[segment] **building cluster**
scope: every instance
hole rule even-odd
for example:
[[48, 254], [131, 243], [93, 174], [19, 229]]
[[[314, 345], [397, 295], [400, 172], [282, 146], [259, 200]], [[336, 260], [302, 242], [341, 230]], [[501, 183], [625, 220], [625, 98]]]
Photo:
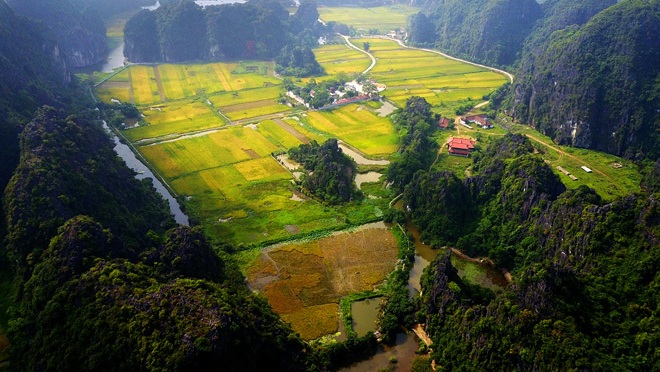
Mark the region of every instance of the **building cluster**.
[[471, 151], [475, 150], [476, 141], [469, 139], [463, 138], [451, 137], [447, 142], [448, 150], [449, 154], [454, 155], [468, 157]]
[[465, 116], [460, 118], [460, 124], [466, 125], [469, 123], [473, 123], [480, 127], [484, 129], [488, 129], [495, 128], [491, 121], [486, 114], [480, 114], [476, 115]]

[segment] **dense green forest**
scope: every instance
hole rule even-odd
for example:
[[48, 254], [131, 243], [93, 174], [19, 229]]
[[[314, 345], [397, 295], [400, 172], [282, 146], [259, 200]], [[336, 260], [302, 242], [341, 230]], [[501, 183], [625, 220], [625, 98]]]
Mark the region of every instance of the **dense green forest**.
[[69, 67], [80, 67], [89, 66], [101, 62], [107, 53], [106, 36], [105, 26], [97, 11], [92, 7], [82, 7], [73, 0], [7, 0], [8, 4], [16, 13], [41, 22], [51, 30], [50, 34], [54, 34], [59, 44], [59, 51], [66, 61]]
[[337, 140], [333, 138], [328, 140], [321, 145], [314, 141], [289, 150], [288, 154], [291, 159], [302, 164], [306, 172], [301, 177], [299, 184], [306, 190], [325, 201], [333, 204], [350, 201], [361, 196], [361, 194], [355, 185], [354, 180], [357, 173], [357, 166], [354, 160], [342, 152]]
[[[659, 313], [660, 217], [657, 193], [634, 195], [606, 204], [588, 187], [566, 190], [532, 148], [525, 137], [508, 135], [492, 144], [482, 156], [474, 159], [475, 176], [464, 181], [463, 187], [452, 175], [439, 175], [447, 181], [435, 183], [434, 199], [419, 197], [412, 188], [421, 190], [422, 182], [411, 183], [404, 201], [415, 204], [411, 214], [424, 230], [425, 235], [444, 244], [456, 244], [471, 254], [489, 256], [498, 266], [510, 269], [514, 274], [514, 282], [503, 291], [496, 294], [460, 279], [447, 256], [441, 255], [425, 272], [419, 321], [424, 321], [434, 343], [432, 356], [440, 366], [453, 370], [528, 370], [549, 369], [630, 370], [657, 370], [659, 364], [660, 330], [657, 320]], [[466, 213], [471, 221], [471, 232], [452, 235], [456, 228], [448, 219]], [[426, 186], [439, 176], [430, 174]], [[435, 216], [424, 209], [434, 207]]]
[[432, 139], [432, 134], [437, 128], [438, 115], [431, 112], [431, 106], [424, 98], [415, 96], [408, 100], [404, 108], [396, 110], [392, 116], [392, 120], [398, 132], [400, 139], [400, 147], [387, 172], [387, 179], [393, 189], [400, 191], [409, 183], [416, 172], [420, 170], [427, 170], [434, 161], [438, 148], [438, 143]]
[[[406, 214], [421, 231], [423, 240], [434, 246], [454, 246], [473, 256], [487, 256], [494, 266], [510, 271], [512, 284], [496, 293], [459, 278], [447, 255], [440, 254], [422, 276], [423, 295], [412, 306], [407, 285], [414, 257], [413, 247], [397, 229], [402, 246], [397, 266], [385, 282], [387, 299], [380, 325], [384, 339], [391, 341], [402, 325], [424, 323], [433, 341], [431, 358], [446, 370], [657, 370], [660, 363], [660, 275], [660, 165], [657, 133], [658, 119], [658, 0], [625, 0], [613, 6], [610, 1], [581, 1], [549, 0], [538, 6], [528, 2], [509, 19], [501, 12], [519, 2], [470, 0], [462, 6], [491, 11], [502, 19], [474, 23], [494, 32], [478, 40], [490, 45], [507, 22], [530, 32], [526, 42], [515, 36], [481, 57], [502, 65], [513, 56], [521, 68], [515, 84], [499, 92], [497, 99], [517, 116], [528, 118], [558, 140], [646, 159], [642, 192], [606, 203], [590, 188], [566, 189], [525, 136], [507, 134], [473, 156], [472, 175], [464, 180], [449, 172], [429, 172], [439, 150], [435, 136], [438, 118], [424, 99], [416, 96], [391, 116], [402, 145], [386, 174], [393, 196], [401, 193]], [[45, 23], [18, 16], [5, 2], [0, 2], [0, 187], [3, 191], [0, 266], [4, 278], [14, 276], [11, 309], [0, 327], [11, 343], [9, 370], [236, 370], [330, 370], [375, 350], [372, 336], [329, 345], [306, 343], [273, 313], [267, 301], [249, 291], [227, 244], [208, 241], [200, 228], [175, 226], [165, 204], [147, 180], [139, 181], [113, 151], [85, 85], [70, 73], [66, 40]], [[134, 41], [134, 52], [146, 57], [182, 59], [277, 57], [276, 47], [310, 48], [319, 32], [315, 4], [305, 2], [292, 17], [279, 5], [266, 2], [216, 7], [205, 11], [190, 2], [172, 3], [158, 12], [139, 12], [126, 33], [153, 30]], [[336, 140], [294, 148], [290, 154], [312, 173], [302, 179], [303, 186], [333, 204], [359, 196], [353, 182], [357, 166], [341, 153]], [[611, 122], [616, 126], [575, 130], [593, 142], [569, 141], [551, 118], [553, 112], [565, 122], [578, 110], [600, 113], [576, 118]], [[61, 1], [63, 8], [55, 8], [56, 1], [44, 2], [44, 9], [61, 10], [74, 19], [90, 23], [85, 30], [101, 30], [90, 10], [99, 0]], [[438, 35], [434, 16], [447, 17], [436, 1], [437, 13], [423, 13], [428, 31]], [[120, 12], [136, 2], [126, 0], [97, 11], [101, 14]], [[385, 212], [386, 219], [404, 223], [403, 212], [393, 209]], [[252, 25], [228, 38], [222, 26]], [[270, 22], [284, 33], [270, 34], [254, 22]], [[199, 25], [182, 22], [197, 17]]]
[[554, 139], [557, 143], [597, 149], [630, 158], [644, 158], [657, 159], [660, 154], [658, 150], [660, 115], [658, 103], [660, 96], [660, 41], [660, 1], [626, 0], [597, 14], [581, 27], [569, 27], [553, 33], [545, 42], [540, 42], [537, 46], [531, 45], [529, 57], [522, 60], [523, 69], [515, 85], [507, 106], [515, 117], [531, 124]]
[[535, 0], [447, 0], [445, 1], [426, 1], [423, 11], [411, 17], [409, 23], [409, 41], [415, 45], [433, 46], [454, 55], [496, 66], [510, 65], [515, 61], [524, 41], [536, 22], [542, 15], [541, 7]]
[[125, 56], [132, 62], [161, 62], [206, 61], [233, 60], [243, 58], [258, 59], [276, 59], [279, 65], [278, 72], [287, 75], [306, 76], [323, 72], [309, 48], [318, 45], [318, 37], [326, 30], [318, 21], [318, 12], [314, 1], [303, 1], [291, 17], [287, 11], [279, 2], [257, 2], [229, 4], [202, 8], [190, 0], [163, 5], [155, 11], [143, 10], [128, 21], [125, 28]]
[[550, 0], [538, 3], [532, 0], [483, 0], [453, 1], [428, 0], [421, 3], [423, 10], [409, 19], [409, 41], [414, 44], [432, 46], [457, 56], [494, 66], [502, 66], [512, 71], [517, 78], [509, 90], [501, 93], [496, 107], [522, 122], [533, 126], [560, 144], [596, 149], [629, 158], [656, 160], [660, 154], [657, 150], [659, 114], [657, 102], [660, 89], [660, 38], [660, 2], [656, 0], [624, 0], [618, 3], [612, 0]]

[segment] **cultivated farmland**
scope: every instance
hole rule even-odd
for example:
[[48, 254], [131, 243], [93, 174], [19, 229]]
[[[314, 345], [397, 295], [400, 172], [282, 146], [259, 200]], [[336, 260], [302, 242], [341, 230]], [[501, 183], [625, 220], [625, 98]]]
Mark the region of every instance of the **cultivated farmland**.
[[314, 49], [314, 53], [317, 60], [324, 69], [327, 75], [334, 77], [341, 73], [350, 75], [356, 73], [360, 73], [370, 66], [371, 60], [367, 55], [350, 47], [344, 43], [338, 44], [324, 45], [318, 48]]
[[369, 30], [376, 29], [380, 33], [384, 34], [392, 30], [401, 29], [405, 28], [407, 24], [407, 17], [418, 12], [420, 9], [401, 4], [397, 5], [365, 8], [353, 7], [319, 7], [318, 9], [321, 19], [326, 22], [333, 21], [343, 23], [361, 30]]
[[307, 118], [308, 123], [318, 130], [340, 139], [359, 149], [366, 154], [372, 156], [386, 156], [395, 152], [398, 147], [398, 139], [393, 126], [389, 118], [379, 116], [361, 104], [350, 104], [333, 110], [309, 112]]
[[397, 255], [397, 243], [391, 232], [381, 223], [348, 233], [340, 233], [313, 241], [280, 245], [265, 249], [248, 267], [248, 281], [251, 287], [262, 292], [276, 312], [306, 339], [312, 339], [338, 331], [338, 302], [341, 297], [353, 292], [369, 290], [381, 282], [394, 267]]
[[365, 42], [370, 42], [370, 52], [379, 60], [370, 74], [377, 82], [384, 84], [388, 87], [382, 94], [393, 101], [399, 106], [403, 106], [409, 97], [416, 96], [423, 97], [434, 106], [434, 111], [446, 116], [454, 117], [456, 108], [471, 100], [478, 101], [485, 95], [490, 93], [505, 83], [507, 79], [502, 75], [488, 70], [446, 58], [431, 52], [406, 48], [401, 46], [394, 41], [385, 39], [367, 38], [352, 40], [355, 45], [361, 45]]

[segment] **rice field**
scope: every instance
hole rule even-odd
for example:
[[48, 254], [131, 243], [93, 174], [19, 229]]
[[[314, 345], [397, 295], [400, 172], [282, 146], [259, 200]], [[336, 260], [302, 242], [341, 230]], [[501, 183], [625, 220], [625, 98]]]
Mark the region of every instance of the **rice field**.
[[236, 62], [234, 63], [184, 64], [134, 65], [114, 76], [96, 89], [97, 96], [103, 101], [108, 102], [109, 92], [114, 84], [120, 82], [129, 83], [133, 96], [131, 102], [137, 105], [148, 105], [186, 98], [211, 95], [220, 92], [232, 92], [250, 89], [277, 86], [281, 81], [270, 74], [273, 68], [271, 62]]
[[335, 77], [341, 73], [350, 75], [364, 71], [371, 64], [371, 60], [367, 55], [356, 50], [343, 43], [341, 44], [324, 45], [318, 48], [314, 49], [314, 53], [317, 60], [324, 69], [328, 76]]
[[403, 106], [409, 97], [416, 96], [423, 97], [434, 106], [434, 111], [446, 116], [453, 117], [457, 107], [471, 100], [476, 101], [481, 100], [483, 96], [492, 92], [507, 81], [506, 77], [488, 70], [446, 58], [431, 52], [406, 48], [402, 47], [394, 41], [374, 38], [366, 38], [351, 40], [356, 45], [361, 45], [365, 42], [370, 42], [370, 51], [377, 59], [377, 64], [369, 74], [378, 82], [386, 85], [387, 89], [381, 94], [393, 101], [399, 106]]
[[387, 274], [393, 269], [397, 259], [397, 241], [383, 223], [366, 225], [352, 232], [337, 233], [314, 241], [285, 244], [265, 249], [249, 263], [246, 271], [248, 282], [252, 288], [261, 291], [276, 312], [306, 339], [312, 339], [336, 332], [338, 325], [338, 304], [341, 297], [353, 292], [368, 290], [382, 282]]
[[124, 134], [129, 140], [134, 141], [150, 138], [154, 138], [174, 134], [180, 134], [212, 128], [224, 126], [227, 122], [204, 101], [197, 99], [195, 100], [186, 100], [154, 105], [141, 108], [144, 119], [145, 125], [125, 130]]
[[380, 117], [362, 104], [350, 104], [336, 109], [325, 111], [314, 111], [307, 113], [307, 122], [316, 129], [329, 135], [340, 139], [359, 149], [366, 154], [372, 156], [388, 156], [398, 149], [398, 139], [391, 121], [386, 117]]
[[358, 29], [367, 30], [375, 29], [384, 34], [392, 30], [407, 28], [407, 17], [418, 12], [419, 8], [412, 7], [402, 4], [395, 5], [365, 8], [355, 7], [326, 7], [320, 6], [318, 9], [321, 19], [326, 22], [333, 21], [343, 23]]

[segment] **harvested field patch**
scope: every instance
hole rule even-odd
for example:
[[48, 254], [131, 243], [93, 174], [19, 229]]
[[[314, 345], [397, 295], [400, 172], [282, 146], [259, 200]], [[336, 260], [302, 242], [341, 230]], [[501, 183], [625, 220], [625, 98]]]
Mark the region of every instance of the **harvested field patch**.
[[244, 151], [253, 159], [257, 159], [261, 157], [253, 150], [251, 149], [241, 149]]
[[[388, 273], [393, 270], [397, 257], [397, 242], [391, 232], [381, 223], [367, 225], [354, 231], [338, 233], [315, 241], [280, 245], [265, 249], [248, 270], [247, 277], [251, 288], [262, 291], [275, 311], [282, 315], [297, 331], [314, 337], [335, 332], [338, 323], [331, 323], [329, 317], [326, 322], [311, 322], [310, 319], [322, 318], [329, 315], [319, 315], [317, 306], [325, 306], [320, 314], [329, 314], [330, 307], [336, 313], [339, 298], [353, 292], [371, 289], [382, 281]], [[265, 277], [269, 277], [268, 283], [263, 285]], [[286, 317], [287, 313], [296, 315]]]
[[295, 325], [294, 329], [298, 331], [303, 339], [309, 340], [318, 338], [330, 333], [335, 333], [338, 327], [339, 316], [338, 309], [338, 305], [334, 303], [329, 303], [321, 305], [308, 307], [300, 311], [281, 315], [282, 319], [290, 324]]

